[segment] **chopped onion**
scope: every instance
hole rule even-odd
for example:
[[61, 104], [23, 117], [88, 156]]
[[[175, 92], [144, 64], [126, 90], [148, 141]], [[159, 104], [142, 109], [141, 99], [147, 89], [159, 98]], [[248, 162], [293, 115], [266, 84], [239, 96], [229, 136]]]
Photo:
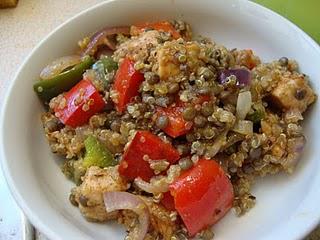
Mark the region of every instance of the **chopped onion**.
[[94, 55], [98, 49], [99, 46], [104, 45], [105, 45], [112, 50], [115, 50], [116, 46], [116, 43], [114, 37], [115, 34], [122, 34], [129, 35], [130, 33], [130, 28], [126, 26], [124, 27], [107, 27], [102, 29], [94, 34], [90, 37], [90, 41], [83, 53], [83, 55]]
[[136, 178], [134, 181], [135, 184], [142, 190], [146, 192], [155, 194], [167, 192], [169, 187], [169, 183], [168, 183], [166, 178], [164, 177], [160, 178], [155, 180], [151, 179], [151, 183], [149, 183], [145, 181], [140, 178]]
[[236, 108], [236, 116], [241, 120], [245, 119], [246, 115], [247, 115], [251, 108], [252, 102], [251, 92], [249, 91], [243, 91], [245, 92], [240, 92], [238, 96]]
[[66, 56], [59, 58], [55, 60], [44, 68], [41, 72], [40, 74], [40, 78], [44, 80], [52, 78], [56, 76], [62, 72], [66, 69], [75, 65], [81, 62], [81, 57], [78, 55], [72, 55], [70, 56]]
[[252, 121], [244, 120], [240, 120], [236, 122], [232, 130], [235, 132], [245, 135], [252, 135], [253, 133], [253, 123]]
[[209, 147], [205, 156], [205, 157], [209, 158], [213, 158], [220, 150], [226, 143], [227, 138], [226, 138], [228, 130], [226, 130], [220, 134], [214, 141], [212, 145]]
[[135, 212], [139, 217], [139, 225], [132, 230], [128, 235], [128, 239], [143, 240], [148, 230], [150, 218], [148, 209], [144, 202], [137, 196], [133, 194], [126, 192], [104, 192], [104, 201], [107, 213], [118, 210], [131, 210]]
[[246, 69], [240, 68], [238, 69], [233, 69], [225, 70], [221, 71], [219, 77], [219, 81], [221, 84], [225, 84], [228, 80], [227, 81], [228, 77], [229, 77], [233, 75], [234, 76], [237, 78], [237, 85], [240, 86], [245, 86], [250, 85], [251, 81], [251, 79], [250, 72]]

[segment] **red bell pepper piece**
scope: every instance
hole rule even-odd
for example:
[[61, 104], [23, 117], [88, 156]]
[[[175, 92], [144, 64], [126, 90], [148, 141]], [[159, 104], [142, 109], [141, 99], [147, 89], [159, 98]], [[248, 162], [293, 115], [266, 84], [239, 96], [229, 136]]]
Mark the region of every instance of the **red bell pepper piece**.
[[163, 141], [157, 136], [153, 134], [148, 131], [138, 131], [135, 135], [132, 140], [129, 144], [124, 153], [120, 162], [119, 173], [125, 177], [129, 180], [133, 180], [138, 177], [139, 177], [146, 181], [149, 181], [151, 177], [155, 175], [149, 164], [148, 159], [153, 160], [165, 160], [172, 164], [179, 160], [179, 152], [170, 144]]
[[175, 207], [187, 228], [191, 237], [198, 232], [210, 226], [220, 220], [230, 209], [232, 205], [234, 197], [232, 184], [218, 163], [212, 160], [201, 159], [194, 167], [184, 172], [171, 184], [169, 188], [174, 198]]
[[189, 132], [189, 131], [192, 127], [192, 122], [185, 121], [182, 115], [183, 109], [184, 111], [184, 107], [181, 103], [177, 103], [165, 108], [158, 108], [157, 111], [157, 116], [159, 116], [163, 115], [167, 116], [169, 120], [168, 125], [162, 130], [170, 136], [174, 138], [185, 134]]
[[170, 192], [165, 192], [167, 193], [163, 193], [163, 197], [160, 202], [167, 210], [173, 211], [175, 210], [174, 199]]
[[67, 93], [63, 94], [66, 101], [66, 104], [64, 108], [60, 108], [58, 105], [54, 110], [56, 115], [60, 120], [63, 123], [74, 128], [82, 125], [88, 122], [89, 118], [103, 109], [105, 105], [105, 102], [93, 84], [89, 80], [83, 79], [78, 83], [71, 89]]
[[137, 35], [146, 30], [147, 29], [151, 29], [159, 31], [167, 32], [171, 34], [174, 39], [177, 39], [181, 37], [180, 33], [174, 28], [172, 24], [166, 21], [159, 21], [161, 22], [144, 23], [133, 25], [131, 28], [131, 34], [133, 35]]
[[[189, 132], [192, 127], [192, 122], [187, 121], [183, 119], [182, 113], [185, 107], [185, 103], [181, 102], [183, 101], [178, 100], [176, 103], [166, 108], [159, 108], [158, 107], [156, 116], [159, 116], [164, 115], [168, 117], [169, 121], [168, 125], [162, 130], [170, 136], [174, 138], [178, 137], [179, 136], [184, 135]], [[194, 104], [201, 104], [211, 99], [211, 97], [207, 95], [202, 95], [197, 98], [194, 102]]]
[[123, 112], [127, 104], [131, 102], [133, 98], [134, 97], [138, 95], [138, 92], [140, 84], [142, 83], [144, 79], [144, 75], [138, 71], [134, 69], [134, 62], [128, 58], [125, 58], [121, 64], [116, 74], [113, 89], [117, 91], [118, 95], [116, 102], [115, 100], [115, 105], [118, 112]]

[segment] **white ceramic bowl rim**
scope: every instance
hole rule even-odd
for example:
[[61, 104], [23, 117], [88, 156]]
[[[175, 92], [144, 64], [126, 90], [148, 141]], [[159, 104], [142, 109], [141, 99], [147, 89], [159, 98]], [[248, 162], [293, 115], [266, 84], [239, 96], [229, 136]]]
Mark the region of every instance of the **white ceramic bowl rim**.
[[[14, 198], [23, 211], [31, 221], [37, 228], [51, 239], [61, 239], [61, 235], [56, 232], [41, 219], [38, 217], [37, 213], [33, 212], [25, 203], [24, 198], [16, 187], [14, 179], [11, 177], [7, 162], [9, 158], [6, 154], [3, 143], [6, 137], [4, 134], [5, 114], [7, 112], [8, 104], [9, 97], [14, 87], [16, 87], [17, 83], [14, 79], [10, 85], [7, 91], [6, 96], [4, 101], [4, 105], [1, 112], [0, 127], [0, 142], [1, 166], [7, 182], [9, 186], [11, 192]], [[302, 36], [303, 36], [307, 43], [312, 46], [313, 49], [320, 54], [320, 49], [317, 43], [306, 34], [299, 28], [288, 20], [274, 12], [264, 7], [252, 2], [247, 2], [246, 4], [253, 6], [258, 9], [263, 10], [274, 18], [286, 23], [288, 27], [292, 28]], [[37, 45], [25, 60], [23, 64], [21, 65], [14, 78], [17, 79], [19, 75], [25, 64], [29, 61], [31, 57], [37, 49], [41, 45], [61, 28], [69, 23], [74, 21], [89, 12], [104, 5], [116, 0], [110, 0], [98, 4], [91, 7], [83, 11], [70, 19], [59, 26], [40, 42]], [[319, 223], [320, 215], [318, 217], [309, 222], [307, 226], [301, 226], [301, 228], [298, 235], [294, 235], [297, 239], [303, 237], [315, 227]]]

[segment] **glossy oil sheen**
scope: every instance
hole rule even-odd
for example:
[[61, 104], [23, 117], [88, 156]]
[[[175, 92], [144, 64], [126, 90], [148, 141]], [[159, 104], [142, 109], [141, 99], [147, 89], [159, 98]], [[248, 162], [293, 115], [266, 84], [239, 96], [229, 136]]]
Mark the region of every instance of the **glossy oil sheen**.
[[[171, 18], [182, 18], [191, 24], [195, 32], [208, 36], [230, 48], [251, 48], [265, 61], [285, 56], [296, 59], [300, 62], [301, 70], [310, 76], [311, 85], [319, 95], [320, 87], [320, 51], [318, 45], [299, 29], [281, 17], [247, 0], [126, 0], [105, 2], [80, 14], [60, 27], [40, 43], [21, 67], [8, 93], [1, 116], [0, 131], [0, 156], [3, 169], [13, 195], [32, 223], [53, 240], [79, 240], [92, 239], [101, 240], [110, 239], [119, 240], [125, 237], [124, 229], [116, 224], [96, 224], [85, 221], [78, 210], [69, 203], [68, 196], [73, 184], [64, 177], [59, 168], [61, 160], [51, 153], [43, 132], [40, 121], [40, 113], [44, 111], [31, 86], [36, 81], [41, 70], [49, 62], [59, 57], [73, 53], [76, 48], [77, 41], [88, 34], [105, 26], [125, 25], [146, 20], [150, 21]], [[320, 196], [320, 163], [319, 159], [320, 153], [319, 129], [320, 110], [318, 101], [307, 113], [304, 128], [307, 140], [306, 148], [294, 174], [290, 176], [284, 174], [266, 178], [257, 182], [253, 190], [254, 194], [257, 198], [257, 206], [243, 217], [238, 218], [231, 212], [221, 221], [214, 226], [215, 240], [245, 239], [250, 240], [287, 240], [300, 239], [315, 226], [320, 218], [319, 200]]]

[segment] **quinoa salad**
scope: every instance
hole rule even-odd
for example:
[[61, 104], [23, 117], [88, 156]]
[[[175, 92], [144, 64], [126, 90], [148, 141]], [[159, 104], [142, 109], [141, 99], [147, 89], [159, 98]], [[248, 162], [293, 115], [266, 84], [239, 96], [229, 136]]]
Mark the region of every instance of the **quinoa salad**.
[[250, 191], [258, 178], [282, 172], [293, 173], [306, 142], [302, 129], [303, 114], [317, 98], [309, 83], [307, 75], [299, 72], [297, 61], [283, 57], [265, 64], [251, 49], [229, 49], [203, 36], [193, 36], [190, 25], [180, 20], [141, 23], [129, 26], [106, 27], [78, 42], [79, 47], [75, 54], [58, 58], [43, 69], [40, 74], [40, 80], [34, 84], [34, 90], [46, 108], [41, 117], [45, 134], [52, 152], [61, 156], [61, 168], [66, 177], [76, 183], [70, 194], [70, 203], [76, 207], [88, 221], [103, 222], [115, 220], [127, 229], [127, 240], [159, 239], [169, 240], [200, 239], [211, 240], [214, 235], [211, 227], [233, 209], [230, 214], [243, 215], [253, 207], [258, 200]]

